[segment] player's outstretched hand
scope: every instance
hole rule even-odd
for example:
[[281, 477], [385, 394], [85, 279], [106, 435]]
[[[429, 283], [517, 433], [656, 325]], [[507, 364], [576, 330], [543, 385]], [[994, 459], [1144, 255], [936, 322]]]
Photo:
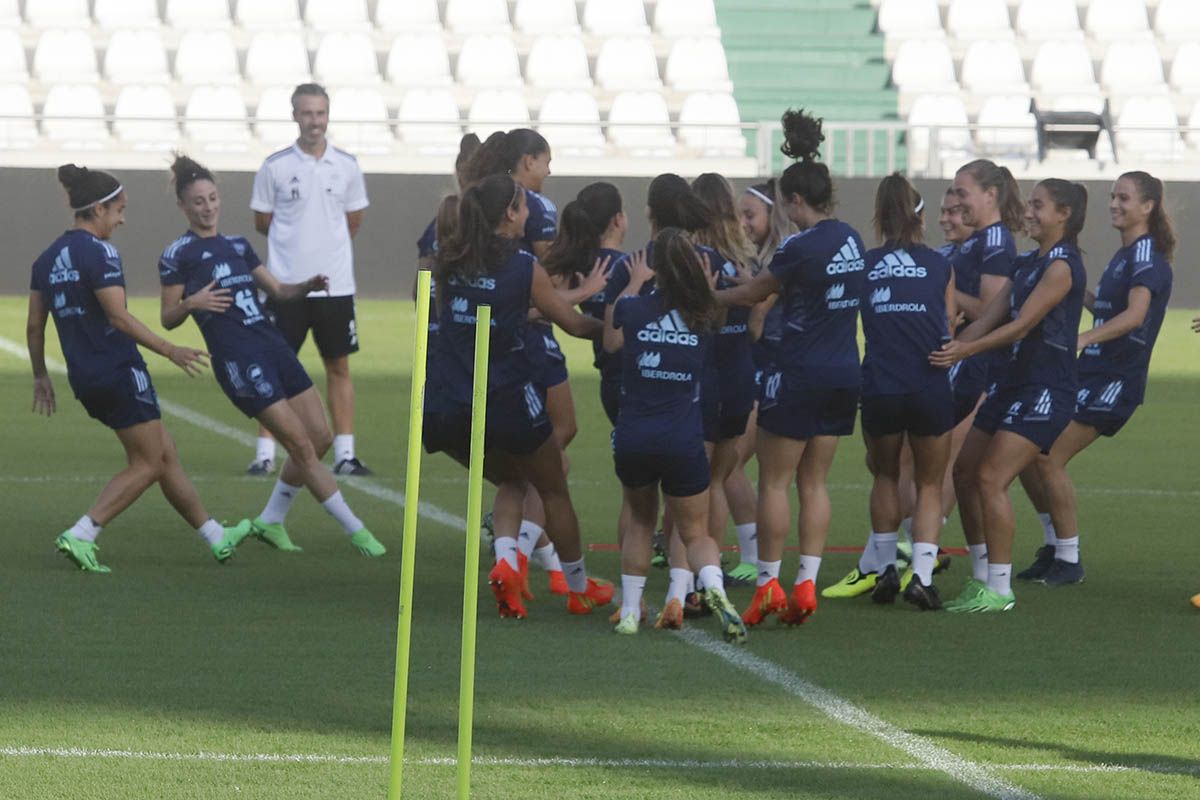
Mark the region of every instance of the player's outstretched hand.
[[929, 355], [929, 363], [939, 368], [948, 368], [971, 355], [966, 344], [955, 340], [951, 340]]
[[193, 294], [190, 299], [193, 310], [220, 313], [226, 311], [233, 302], [228, 288], [217, 288], [218, 281], [214, 280], [202, 289]]
[[606, 256], [602, 258], [597, 258], [591, 270], [580, 284], [580, 289], [584, 290], [588, 298], [605, 289], [611, 269], [611, 256]]
[[192, 377], [202, 374], [204, 369], [208, 364], [209, 354], [203, 351], [192, 348], [172, 345], [167, 354], [168, 359]]
[[636, 251], [630, 255], [630, 260], [629, 267], [631, 282], [635, 282], [642, 284], [654, 279], [655, 274], [648, 264], [646, 251], [644, 249]]
[[56, 400], [52, 383], [48, 375], [34, 377], [33, 394], [33, 413], [43, 414], [49, 417], [56, 411]]

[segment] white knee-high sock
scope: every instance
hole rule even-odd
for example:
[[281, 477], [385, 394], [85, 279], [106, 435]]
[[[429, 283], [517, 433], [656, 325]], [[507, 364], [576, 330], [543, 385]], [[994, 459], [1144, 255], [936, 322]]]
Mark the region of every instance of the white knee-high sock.
[[757, 586], [762, 586], [768, 583], [772, 580], [777, 580], [780, 573], [781, 565], [781, 561], [765, 561], [759, 560], [759, 571], [757, 579]]
[[858, 569], [860, 573], [864, 574], [880, 572], [880, 568], [877, 562], [875, 544], [877, 534], [872, 530], [858, 562]]
[[94, 522], [89, 516], [85, 514], [75, 524], [68, 532], [75, 538], [83, 541], [94, 542], [103, 528]]
[[546, 572], [559, 572], [563, 571], [562, 564], [552, 543], [545, 546], [534, 550], [531, 559], [536, 563], [540, 564]]
[[518, 550], [528, 558], [534, 551], [538, 541], [544, 532], [543, 528], [532, 521], [526, 520], [521, 521], [518, 538]]
[[675, 568], [670, 568], [669, 575], [669, 583], [668, 592], [666, 598], [667, 603], [674, 599], [683, 602], [689, 590], [689, 584], [692, 578], [692, 574], [689, 569]]
[[1044, 545], [1056, 545], [1056, 530], [1049, 513], [1038, 513], [1038, 518], [1043, 528], [1044, 534]]
[[278, 479], [267, 503], [260, 515], [262, 522], [269, 524], [278, 524], [284, 522], [292, 504], [300, 492], [302, 487], [288, 484], [281, 479]]
[[988, 563], [988, 571], [987, 584], [989, 589], [999, 594], [1006, 595], [1011, 594], [1011, 582], [1012, 564], [998, 564]]
[[515, 570], [519, 570], [518, 549], [518, 540], [512, 537], [498, 537], [494, 538], [494, 546], [497, 563], [501, 561], [507, 562], [510, 567]]
[[914, 573], [925, 587], [932, 584], [932, 575], [936, 560], [938, 545], [930, 543], [913, 542], [913, 556], [912, 567]]
[[874, 533], [875, 560], [879, 572], [885, 571], [887, 567], [895, 564], [899, 537], [899, 531]]
[[362, 522], [353, 512], [344, 499], [341, 492], [337, 491], [321, 504], [341, 525], [347, 535], [352, 535], [365, 527]]
[[699, 575], [700, 582], [703, 586], [705, 591], [716, 591], [724, 595], [723, 571], [720, 566], [709, 565], [701, 568]]
[[800, 584], [810, 580], [815, 581], [817, 577], [822, 559], [818, 556], [800, 555], [800, 565], [795, 584]]
[[355, 458], [355, 443], [353, 434], [336, 434], [333, 441], [334, 459], [335, 464], [341, 461]]
[[622, 601], [620, 616], [634, 615], [640, 620], [641, 608], [641, 602], [647, 577], [622, 574], [621, 578], [622, 590]]
[[979, 581], [986, 582], [988, 579], [988, 556], [986, 544], [969, 544], [968, 548], [972, 566], [973, 578]]
[[758, 558], [757, 529], [755, 522], [735, 526], [737, 537], [739, 542], [740, 558], [741, 562], [757, 565]]
[[260, 462], [266, 460], [274, 460], [276, 455], [276, 444], [274, 439], [270, 437], [260, 437], [256, 437], [256, 450], [255, 461]]
[[214, 519], [210, 518], [197, 529], [197, 533], [210, 545], [215, 545], [223, 539], [224, 535], [224, 527]]
[[1065, 539], [1056, 538], [1055, 545], [1055, 558], [1070, 563], [1078, 563], [1080, 558], [1079, 553], [1079, 537], [1077, 536]]
[[570, 562], [562, 562], [563, 571], [568, 585], [569, 591], [576, 593], [581, 593], [587, 591], [587, 584], [588, 578], [583, 558], [582, 557], [576, 561]]

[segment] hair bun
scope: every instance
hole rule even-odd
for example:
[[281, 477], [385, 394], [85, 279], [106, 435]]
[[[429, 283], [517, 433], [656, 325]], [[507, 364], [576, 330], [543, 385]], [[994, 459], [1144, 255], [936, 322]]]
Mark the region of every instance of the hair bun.
[[88, 171], [87, 167], [80, 167], [72, 163], [68, 163], [60, 166], [57, 171], [57, 177], [61, 184], [68, 189], [78, 184], [86, 178]]
[[822, 119], [808, 114], [803, 110], [787, 109], [781, 119], [784, 137], [784, 141], [780, 149], [784, 155], [802, 161], [815, 161], [821, 144], [825, 138], [822, 132]]

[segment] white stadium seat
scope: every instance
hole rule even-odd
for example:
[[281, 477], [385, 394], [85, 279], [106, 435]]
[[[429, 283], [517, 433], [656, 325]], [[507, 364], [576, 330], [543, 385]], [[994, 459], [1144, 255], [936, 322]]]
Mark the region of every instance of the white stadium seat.
[[363, 86], [375, 84], [380, 81], [379, 69], [373, 44], [369, 34], [362, 32], [335, 31], [324, 35], [321, 39], [316, 51], [313, 62], [314, 77], [320, 83], [334, 85]]
[[29, 77], [24, 48], [19, 32], [15, 30], [6, 28], [0, 28], [0, 84], [20, 83], [27, 81]]
[[25, 0], [25, 17], [30, 26], [37, 29], [62, 28], [80, 28], [90, 26], [90, 18], [87, 0]]
[[669, 113], [665, 99], [661, 93], [650, 91], [631, 91], [619, 93], [614, 99], [609, 114], [609, 137], [613, 144], [628, 151], [632, 155], [642, 157], [668, 157], [674, 154], [675, 140], [670, 128]]
[[575, 0], [517, 0], [513, 17], [514, 23], [519, 30], [530, 35], [576, 33], [580, 32]]
[[1007, 0], [952, 0], [948, 10], [947, 31], [958, 40], [1012, 38], [1012, 31]]
[[192, 142], [207, 150], [237, 152], [247, 150], [250, 139], [246, 109], [241, 93], [237, 88], [226, 86], [197, 86], [192, 92], [185, 109], [185, 131]]
[[482, 90], [475, 96], [468, 113], [469, 129], [483, 139], [496, 130], [518, 127], [528, 127], [530, 122], [529, 111], [522, 92], [515, 90]]
[[957, 89], [952, 57], [946, 42], [936, 39], [927, 40], [909, 39], [901, 43], [892, 66], [892, 81], [903, 92], [942, 92]]
[[247, 80], [256, 86], [293, 85], [309, 81], [311, 76], [307, 49], [301, 33], [292, 31], [264, 31], [254, 35], [246, 52], [244, 73]]
[[[1197, 101], [1192, 108], [1188, 118], [1188, 128], [1190, 129], [1187, 135], [1188, 141], [1192, 148], [1196, 149], [1200, 149], [1200, 100]], [[3, 97], [2, 90], [0, 90], [0, 100]]]
[[196, 29], [227, 29], [231, 24], [229, 0], [167, 0], [165, 18], [169, 26], [179, 32]]
[[961, 82], [964, 88], [976, 94], [1013, 93], [1029, 91], [1020, 54], [1015, 43], [1008, 40], [979, 40], [971, 43], [963, 59], [961, 70]]
[[298, 0], [237, 0], [237, 21], [244, 28], [250, 31], [268, 29], [295, 29], [301, 26]]
[[99, 90], [93, 85], [56, 85], [49, 88], [43, 108], [43, 131], [48, 139], [67, 149], [103, 149], [110, 139], [104, 119], [105, 109]]
[[290, 85], [266, 88], [260, 95], [254, 112], [255, 118], [254, 130], [259, 140], [269, 147], [278, 148], [293, 142], [297, 138], [298, 130], [292, 116], [291, 95], [294, 89]]
[[600, 124], [600, 114], [594, 94], [590, 91], [578, 90], [556, 90], [548, 93], [543, 101], [538, 114], [538, 129], [550, 144], [554, 153], [590, 157], [597, 157], [603, 155], [606, 142]]
[[1159, 37], [1169, 41], [1200, 41], [1200, 5], [1193, 0], [1159, 0], [1155, 14], [1155, 29]]
[[166, 83], [170, 80], [167, 55], [158, 31], [153, 30], [116, 30], [109, 40], [104, 59], [104, 73], [111, 82], [118, 84]]
[[[914, 101], [908, 115], [909, 134], [907, 140], [911, 166], [929, 166], [933, 149], [936, 145], [938, 158], [957, 157], [970, 151], [971, 141], [966, 110], [960, 98], [954, 95], [942, 95], [930, 94], [917, 97]], [[933, 135], [936, 128], [936, 141]]]
[[943, 32], [937, 0], [881, 0], [878, 17], [878, 28], [890, 38], [927, 38], [941, 36]]
[[1077, 40], [1047, 41], [1041, 45], [1034, 58], [1030, 71], [1031, 82], [1036, 90], [1051, 93], [1068, 93], [1095, 92], [1097, 88], [1090, 54], [1085, 44]]
[[725, 51], [718, 37], [680, 38], [673, 43], [665, 65], [665, 81], [676, 90], [689, 91], [728, 92], [732, 90]]
[[1030, 110], [1030, 99], [1027, 95], [991, 96], [984, 101], [976, 120], [977, 127], [976, 140], [981, 150], [993, 155], [1010, 155], [1031, 158], [1038, 156], [1038, 144], [1035, 119]]
[[588, 59], [583, 40], [576, 35], [546, 35], [535, 39], [527, 57], [525, 73], [528, 84], [538, 89], [564, 89], [591, 88], [592, 80], [589, 72]]
[[[1167, 159], [1181, 156], [1183, 149], [1178, 130], [1178, 119], [1171, 101], [1166, 96], [1132, 97], [1122, 108], [1117, 123], [1117, 143], [1121, 151], [1136, 157], [1155, 159]], [[1138, 130], [1126, 129], [1131, 128], [1156, 128], [1162, 130]]]
[[510, 30], [506, 0], [447, 0], [445, 24], [448, 29], [457, 33], [495, 33]]
[[1037, 40], [1073, 38], [1081, 35], [1078, 12], [1074, 0], [1022, 0], [1016, 15], [1016, 29], [1018, 34], [1024, 38]]
[[1087, 10], [1086, 23], [1086, 30], [1097, 41], [1108, 41], [1149, 36], [1149, 27], [1144, 0], [1091, 0]]
[[1191, 41], [1181, 44], [1175, 54], [1171, 67], [1170, 78], [1171, 86], [1180, 92], [1187, 94], [1200, 94], [1200, 41]]
[[436, 32], [441, 30], [437, 0], [378, 0], [375, 12], [375, 24], [384, 33], [409, 32]]
[[118, 139], [138, 150], [169, 150], [178, 146], [180, 135], [176, 119], [177, 113], [169, 88], [161, 85], [138, 86], [130, 85], [122, 89], [115, 104], [113, 130]]
[[1108, 45], [1101, 68], [1101, 85], [1112, 93], [1152, 93], [1156, 91], [1166, 91], [1162, 66], [1157, 48], [1152, 41], [1123, 41], [1113, 42]]
[[23, 84], [0, 85], [0, 108], [4, 108], [6, 116], [0, 118], [0, 148], [13, 149], [32, 147], [40, 137], [34, 122], [34, 109], [33, 102], [27, 87]]
[[19, 4], [19, 0], [0, 0], [0, 26], [9, 27], [19, 27], [21, 24], [21, 18]]
[[78, 81], [83, 82], [97, 80], [97, 68], [96, 57], [90, 36], [85, 31], [74, 29], [69, 30], [57, 29], [44, 32], [38, 40], [33, 59], [33, 73], [38, 79], [48, 83]]
[[467, 87], [490, 87], [495, 88], [518, 87], [523, 84], [518, 55], [511, 34], [474, 34], [464, 39], [457, 63], [457, 80]]
[[446, 89], [414, 89], [406, 93], [397, 112], [397, 132], [401, 140], [423, 152], [436, 153], [456, 153], [462, 131], [459, 110], [452, 94]]
[[679, 138], [684, 145], [698, 150], [702, 156], [723, 157], [741, 157], [745, 155], [746, 141], [739, 127], [740, 118], [737, 106], [732, 94], [726, 93], [696, 92], [685, 97], [679, 116]]
[[375, 88], [339, 88], [332, 93], [330, 100], [330, 138], [340, 147], [356, 154], [386, 153], [391, 150], [394, 139], [390, 127], [386, 103], [381, 93]]
[[323, 32], [334, 30], [367, 30], [371, 27], [366, 0], [305, 0], [304, 19], [308, 29]]
[[657, 0], [655, 5], [654, 24], [655, 30], [663, 36], [672, 38], [682, 36], [719, 36], [719, 32], [713, 0]]
[[604, 90], [612, 91], [659, 88], [662, 84], [658, 72], [657, 59], [650, 39], [641, 37], [629, 38], [614, 36], [605, 40], [597, 57], [594, 78]]
[[185, 34], [180, 41], [175, 58], [175, 75], [180, 82], [188, 85], [236, 83], [240, 81], [237, 52], [229, 32], [217, 30], [193, 30]]
[[95, 0], [93, 15], [97, 24], [105, 30], [136, 28], [155, 28], [159, 27], [158, 6], [156, 0]]
[[583, 23], [586, 30], [600, 36], [628, 36], [648, 33], [645, 14], [645, 7], [642, 0], [587, 0], [584, 10]]
[[416, 33], [398, 35], [390, 47], [385, 70], [388, 80], [399, 86], [449, 86], [453, 81], [450, 70], [448, 53], [444, 42], [440, 36]]

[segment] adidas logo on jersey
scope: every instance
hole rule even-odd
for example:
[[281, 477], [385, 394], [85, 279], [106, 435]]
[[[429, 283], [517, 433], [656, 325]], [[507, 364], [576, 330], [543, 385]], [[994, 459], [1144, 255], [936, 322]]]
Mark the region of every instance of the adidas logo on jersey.
[[698, 335], [692, 333], [677, 310], [673, 310], [659, 319], [648, 324], [637, 333], [638, 340], [644, 342], [674, 344], [686, 346], [696, 346], [700, 343]]
[[927, 271], [925, 267], [917, 265], [908, 253], [902, 249], [888, 253], [868, 274], [868, 280], [877, 280], [891, 278], [923, 278], [927, 276]]
[[232, 271], [231, 266], [227, 263], [219, 263], [213, 267], [212, 275], [213, 281], [218, 281], [230, 277]]
[[76, 282], [80, 280], [80, 273], [74, 269], [69, 252], [69, 248], [64, 247], [55, 259], [49, 278], [50, 285], [55, 285], [67, 282]]
[[890, 287], [885, 286], [876, 288], [872, 293], [870, 301], [872, 306], [880, 304], [887, 303], [891, 300], [891, 292]]
[[848, 238], [846, 242], [834, 256], [826, 268], [826, 274], [834, 275], [860, 271], [865, 268], [865, 262], [856, 243], [853, 238]]
[[464, 313], [468, 311], [469, 307], [469, 303], [467, 299], [463, 297], [456, 297], [451, 300], [451, 310], [456, 313]]
[[496, 282], [494, 278], [489, 276], [479, 276], [472, 278], [464, 278], [452, 275], [448, 279], [449, 285], [462, 286], [490, 291], [496, 289]]
[[649, 368], [651, 369], [659, 367], [661, 363], [661, 354], [653, 351], [648, 351], [643, 353], [638, 357], [637, 364], [638, 368]]

